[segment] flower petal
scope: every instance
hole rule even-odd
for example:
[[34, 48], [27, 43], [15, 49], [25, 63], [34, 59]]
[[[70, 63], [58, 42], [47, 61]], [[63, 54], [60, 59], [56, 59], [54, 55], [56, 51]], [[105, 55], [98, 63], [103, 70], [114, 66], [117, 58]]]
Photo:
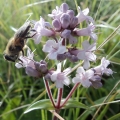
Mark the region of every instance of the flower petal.
[[83, 67], [78, 67], [76, 72], [79, 74], [80, 74], [84, 75], [85, 73], [85, 71]]
[[86, 58], [85, 51], [84, 50], [80, 50], [78, 54], [77, 55], [78, 59], [85, 60]]
[[88, 69], [90, 66], [90, 64], [88, 60], [84, 60], [83, 68], [86, 69]]
[[59, 88], [63, 88], [63, 84], [62, 81], [57, 80], [56, 82], [55, 80], [56, 87]]
[[44, 45], [42, 50], [45, 52], [50, 52], [52, 50], [52, 46], [56, 43], [55, 42], [54, 40], [48, 40], [45, 45]]
[[92, 71], [91, 69], [86, 71], [85, 76], [87, 79], [91, 79], [94, 75], [93, 69]]
[[80, 78], [78, 77], [74, 77], [72, 80], [73, 83], [79, 83], [80, 82]]

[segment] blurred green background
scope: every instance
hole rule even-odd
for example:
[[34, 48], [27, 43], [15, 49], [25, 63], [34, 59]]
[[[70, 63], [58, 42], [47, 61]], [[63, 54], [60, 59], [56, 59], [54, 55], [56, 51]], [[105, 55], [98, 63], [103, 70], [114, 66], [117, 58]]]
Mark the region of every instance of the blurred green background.
[[[34, 20], [39, 20], [40, 16], [41, 16], [47, 21], [51, 22], [51, 19], [47, 15], [51, 13], [54, 8], [61, 5], [61, 3], [66, 2], [70, 7], [72, 9], [77, 13], [76, 5], [78, 5], [83, 9], [89, 7], [90, 11], [89, 15], [93, 17], [95, 20], [97, 27], [96, 33], [98, 34], [98, 39], [97, 46], [99, 46], [108, 38], [107, 43], [99, 50], [95, 52], [97, 53], [99, 60], [102, 56], [107, 57], [111, 62], [110, 68], [114, 71], [113, 76], [103, 76], [102, 83], [103, 81], [103, 87], [99, 89], [90, 88], [88, 89], [84, 88], [81, 86], [78, 88], [72, 97], [78, 101], [83, 103], [89, 106], [97, 105], [103, 102], [107, 96], [106, 102], [114, 102], [111, 104], [106, 104], [102, 106], [95, 118], [97, 120], [120, 120], [120, 102], [113, 103], [120, 100], [120, 87], [119, 83], [120, 77], [120, 29], [113, 33], [120, 24], [120, 0], [78, 0], [74, 1], [70, 0], [62, 1], [63, 0], [48, 1], [42, 0], [44, 1], [38, 0], [1, 0], [0, 3], [0, 120], [52, 120], [52, 114], [47, 110], [36, 110], [29, 113], [25, 114], [21, 117], [20, 117], [28, 106], [35, 100], [47, 99], [48, 97], [45, 91], [44, 83], [42, 79], [37, 79], [27, 76], [24, 69], [17, 69], [14, 63], [7, 62], [3, 58], [3, 52], [8, 41], [14, 34], [14, 29], [12, 28], [18, 29], [27, 19]], [[86, 110], [78, 108], [73, 108], [61, 110], [60, 115], [66, 120], [83, 120], [92, 119], [99, 107], [94, 107], [89, 110]], [[44, 59], [46, 55], [42, 51], [42, 46], [45, 42], [46, 38], [43, 38], [41, 43], [39, 45], [35, 45], [33, 41], [29, 39], [28, 45], [32, 50], [36, 49], [35, 54], [37, 55], [35, 59], [37, 60]], [[68, 94], [72, 87], [72, 85], [69, 87], [64, 87], [64, 98]], [[52, 91], [55, 98], [56, 98], [57, 90], [54, 86]], [[54, 65], [54, 62], [49, 63]], [[98, 64], [100, 63], [98, 59]]]

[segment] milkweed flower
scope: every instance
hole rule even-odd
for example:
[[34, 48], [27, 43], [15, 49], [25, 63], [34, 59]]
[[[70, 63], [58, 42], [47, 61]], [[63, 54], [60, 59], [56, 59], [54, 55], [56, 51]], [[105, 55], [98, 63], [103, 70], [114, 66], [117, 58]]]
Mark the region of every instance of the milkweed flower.
[[20, 55], [19, 60], [21, 60], [14, 65], [18, 68], [20, 68], [24, 67], [27, 75], [34, 77], [40, 77], [41, 75], [40, 74], [36, 69], [36, 68], [34, 64], [34, 60], [33, 59], [34, 53], [30, 51], [32, 50], [28, 49], [27, 52], [27, 56], [21, 56]]
[[34, 52], [31, 52], [31, 51], [28, 47], [27, 52], [27, 56], [23, 56], [22, 54], [19, 58], [21, 60], [14, 65], [18, 68], [26, 67], [30, 65], [33, 65], [34, 64], [33, 60], [34, 62], [33, 58], [34, 56]]
[[57, 42], [53, 40], [48, 40], [45, 45], [44, 44], [42, 51], [43, 49], [43, 51], [48, 53], [48, 58], [51, 59], [57, 59], [57, 55], [60, 54], [62, 54], [66, 52], [67, 51], [66, 47], [62, 45], [61, 41]]
[[97, 40], [97, 36], [94, 32], [95, 28], [95, 25], [92, 23], [90, 23], [87, 28], [80, 29], [76, 28], [74, 30], [74, 34], [78, 35], [79, 36], [90, 36], [92, 40], [93, 39], [95, 42]]
[[88, 41], [83, 41], [82, 45], [83, 49], [84, 50], [79, 50], [79, 53], [77, 55], [78, 59], [84, 60], [83, 68], [84, 67], [86, 69], [87, 69], [91, 66], [90, 65], [89, 61], [96, 61], [96, 54], [95, 56], [94, 52], [96, 49], [96, 43], [94, 43], [90, 45]]
[[61, 64], [60, 62], [57, 66], [57, 70], [52, 73], [51, 77], [51, 81], [55, 82], [56, 87], [59, 88], [63, 88], [64, 85], [68, 86], [70, 84], [70, 80], [68, 76], [67, 75], [68, 71], [69, 73], [71, 69], [69, 68], [65, 69], [62, 73], [61, 70]]
[[93, 70], [94, 70], [96, 74], [101, 75], [105, 74], [108, 75], [108, 76], [113, 74], [113, 71], [109, 68], [107, 68], [110, 63], [110, 61], [108, 59], [107, 61], [105, 57], [104, 56], [101, 60], [101, 64], [100, 65], [93, 68]]
[[92, 17], [90, 16], [88, 16], [89, 10], [89, 8], [87, 8], [82, 11], [81, 10], [79, 6], [78, 7], [79, 12], [77, 16], [76, 16], [78, 19], [78, 23], [80, 23], [84, 21], [86, 21], [89, 25], [89, 21], [90, 22], [94, 23], [94, 21]]
[[83, 67], [79, 67], [76, 72], [77, 74], [75, 75], [77, 76], [72, 79], [73, 83], [80, 83], [85, 87], [87, 88], [91, 86], [92, 84], [90, 80], [94, 75], [94, 72], [93, 71], [89, 69], [90, 70], [85, 71]]
[[46, 22], [45, 21], [41, 16], [40, 19], [40, 20], [36, 22], [35, 23], [34, 27], [33, 28], [34, 31], [35, 29], [36, 33], [33, 37], [33, 39], [35, 43], [35, 44], [39, 44], [41, 40], [42, 36], [48, 36], [49, 37], [54, 35], [55, 34], [53, 30], [51, 30], [51, 26], [50, 23]]
[[56, 6], [56, 10], [55, 8], [52, 12], [52, 14], [48, 14], [48, 16], [54, 19], [57, 19], [55, 18], [59, 19], [63, 13], [68, 12], [66, 11], [70, 8], [69, 7], [66, 3], [62, 3], [60, 7]]

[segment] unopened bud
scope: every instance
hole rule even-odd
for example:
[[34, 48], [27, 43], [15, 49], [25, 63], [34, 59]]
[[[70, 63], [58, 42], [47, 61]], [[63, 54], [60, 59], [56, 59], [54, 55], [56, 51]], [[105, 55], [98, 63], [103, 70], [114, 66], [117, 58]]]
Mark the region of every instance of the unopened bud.
[[65, 3], [63, 3], [60, 7], [60, 9], [63, 11], [61, 12], [66, 12], [69, 8], [69, 6]]

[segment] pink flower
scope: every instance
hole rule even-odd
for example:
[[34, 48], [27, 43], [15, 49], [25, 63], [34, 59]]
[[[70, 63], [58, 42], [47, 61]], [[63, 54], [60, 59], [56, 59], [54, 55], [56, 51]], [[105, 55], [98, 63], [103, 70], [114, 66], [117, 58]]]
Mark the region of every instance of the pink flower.
[[92, 40], [93, 39], [95, 42], [97, 39], [97, 35], [93, 32], [95, 28], [95, 24], [94, 26], [91, 22], [91, 24], [89, 24], [87, 28], [80, 29], [76, 28], [74, 29], [74, 33], [79, 36], [90, 36]]
[[93, 43], [91, 46], [88, 41], [85, 41], [82, 43], [83, 49], [82, 51], [81, 49], [77, 55], [78, 59], [84, 60], [84, 65], [82, 66], [86, 69], [87, 69], [91, 66], [90, 65], [89, 61], [95, 61], [96, 59], [96, 55], [92, 52], [96, 50], [96, 43]]
[[40, 17], [40, 20], [35, 23], [33, 30], [36, 30], [36, 33], [33, 37], [35, 44], [39, 44], [41, 40], [41, 37], [44, 36], [49, 36], [47, 37], [54, 35], [54, 33], [51, 29], [50, 31], [51, 26], [47, 21], [46, 23], [42, 17]]
[[74, 44], [77, 43], [77, 39], [76, 38], [72, 36], [71, 31], [71, 30], [66, 29], [61, 33], [61, 37], [66, 38], [64, 39], [68, 39], [70, 44]]
[[110, 63], [110, 61], [105, 59], [104, 56], [101, 60], [101, 64], [98, 66], [92, 69], [96, 71], [94, 72], [99, 75], [103, 75], [104, 74], [108, 75], [108, 76], [113, 74], [113, 71], [109, 68], [107, 68]]
[[35, 64], [34, 66], [33, 56], [34, 56], [33, 52], [29, 51], [31, 50], [29, 48], [27, 52], [27, 57], [25, 56], [20, 56], [19, 59], [20, 61], [14, 65], [18, 68], [20, 68], [24, 67], [27, 75], [35, 77], [39, 77], [40, 75], [40, 74], [36, 69]]
[[57, 55], [60, 54], [62, 54], [66, 52], [67, 51], [66, 47], [61, 44], [61, 41], [57, 43], [56, 41], [52, 40], [48, 40], [45, 45], [44, 44], [42, 51], [43, 49], [43, 51], [48, 53], [48, 58], [51, 59], [57, 59]]
[[53, 18], [54, 19], [59, 19], [62, 14], [66, 12], [68, 12], [66, 11], [70, 8], [69, 7], [66, 3], [63, 3], [60, 7], [56, 6], [56, 10], [55, 8], [52, 12], [52, 14], [48, 14], [48, 16]]
[[20, 61], [14, 65], [18, 68], [24, 67], [28, 67], [26, 66], [31, 65], [33, 66], [34, 64], [33, 59], [34, 53], [33, 52], [35, 51], [31, 52], [31, 51], [28, 47], [27, 53], [27, 57], [25, 56], [21, 56], [19, 57]]
[[70, 71], [70, 68], [65, 69], [62, 73], [61, 70], [61, 64], [60, 62], [57, 66], [57, 70], [53, 72], [52, 76], [51, 74], [51, 79], [54, 83], [55, 82], [56, 87], [59, 88], [63, 88], [64, 85], [68, 86], [70, 83], [70, 81], [66, 74]]
[[92, 84], [90, 80], [94, 75], [94, 74], [93, 70], [88, 70], [86, 71], [82, 68], [84, 67], [79, 67], [76, 72], [77, 72], [76, 77], [75, 76], [72, 80], [74, 84], [75, 82], [75, 84], [80, 82], [83, 86], [87, 88], [91, 86]]
[[92, 17], [88, 16], [87, 16], [89, 12], [89, 8], [87, 8], [82, 11], [81, 11], [80, 7], [78, 7], [79, 11], [78, 15], [76, 16], [78, 19], [78, 24], [86, 20], [87, 22], [91, 22], [94, 23], [94, 21]]

